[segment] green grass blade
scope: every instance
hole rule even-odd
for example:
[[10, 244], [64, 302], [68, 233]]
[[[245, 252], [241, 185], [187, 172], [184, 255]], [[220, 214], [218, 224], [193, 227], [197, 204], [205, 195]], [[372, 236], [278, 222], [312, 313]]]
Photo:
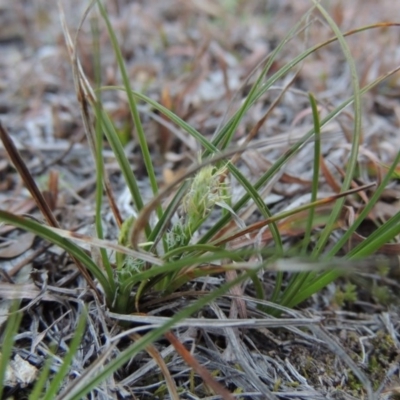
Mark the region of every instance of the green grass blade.
[[[354, 96], [354, 120], [353, 137], [349, 161], [346, 170], [346, 174], [340, 191], [345, 191], [349, 188], [356, 169], [358, 158], [358, 152], [360, 143], [362, 123], [361, 118], [361, 94], [355, 62], [351, 54], [350, 50], [342, 33], [332, 18], [320, 4], [314, 1], [315, 5], [328, 23], [338, 40], [350, 69], [351, 75], [351, 80]], [[333, 209], [330, 217], [326, 225], [321, 234], [313, 252], [314, 257], [319, 255], [324, 248], [327, 242], [343, 206], [345, 199], [343, 198], [337, 201]]]
[[85, 396], [89, 392], [126, 363], [136, 354], [158, 339], [161, 335], [171, 329], [178, 322], [189, 317], [194, 313], [218, 297], [223, 295], [231, 288], [239, 284], [244, 280], [250, 277], [250, 274], [256, 272], [257, 268], [252, 272], [243, 274], [230, 282], [223, 285], [208, 295], [198, 300], [192, 305], [179, 312], [170, 320], [159, 327], [152, 330], [121, 353], [101, 370], [99, 374], [86, 383], [85, 387], [77, 389], [77, 391], [70, 394], [66, 394], [63, 398], [66, 400], [79, 400]]
[[53, 378], [48, 388], [43, 400], [50, 400], [54, 399], [56, 394], [60, 388], [62, 384], [65, 377], [69, 370], [75, 355], [81, 343], [81, 341], [85, 330], [87, 315], [85, 310], [81, 315], [78, 322], [75, 334], [70, 344], [69, 349], [63, 358], [63, 362], [58, 371]]
[[[283, 281], [283, 272], [280, 271], [276, 273], [276, 277], [272, 293], [270, 297], [270, 301], [276, 303], [278, 302], [279, 295], [281, 294]], [[273, 259], [279, 258], [278, 256], [274, 256]], [[268, 313], [271, 313], [272, 310], [268, 310]]]
[[[344, 246], [346, 242], [350, 240], [351, 236], [360, 225], [365, 219], [376, 204], [382, 196], [383, 192], [392, 178], [397, 166], [400, 162], [400, 152], [398, 152], [387, 173], [369, 201], [363, 209], [360, 214], [336, 244], [332, 248], [328, 253], [328, 257], [333, 257]], [[353, 253], [354, 249], [349, 253], [349, 257]]]
[[350, 259], [357, 258], [363, 258], [375, 253], [379, 248], [393, 240], [396, 236], [400, 234], [400, 211], [389, 219], [386, 223], [381, 226], [350, 252], [348, 256]]
[[42, 398], [43, 389], [48, 381], [48, 379], [53, 362], [53, 358], [51, 353], [56, 349], [55, 345], [50, 352], [50, 354], [47, 358], [44, 366], [40, 372], [40, 373], [39, 377], [34, 386], [29, 396], [29, 400], [38, 400]]
[[[196, 244], [192, 245], [189, 245], [176, 248], [170, 251], [164, 255], [163, 259], [168, 260], [171, 258], [179, 256], [183, 254], [187, 254], [190, 255], [194, 253], [198, 256], [202, 254], [207, 252], [211, 252], [211, 253], [220, 251], [220, 248], [218, 247], [207, 244]], [[232, 252], [231, 257], [231, 258], [235, 258], [235, 253]]]
[[22, 314], [19, 310], [19, 306], [20, 302], [16, 300], [12, 304], [10, 310], [9, 315], [5, 329], [3, 333], [3, 340], [1, 345], [0, 364], [0, 398], [2, 398], [4, 387], [4, 381], [7, 367], [11, 358], [15, 337], [18, 331], [22, 317]]
[[[314, 128], [315, 135], [314, 148], [314, 155], [313, 174], [312, 183], [311, 202], [317, 201], [317, 197], [319, 185], [320, 162], [321, 150], [321, 131], [320, 120], [317, 106], [316, 101], [314, 96], [310, 92], [309, 98], [312, 111]], [[304, 236], [302, 253], [305, 255], [311, 238], [311, 231], [312, 231], [315, 209], [311, 208], [309, 212], [309, 216], [306, 227]]]
[[[147, 97], [136, 92], [134, 94], [142, 98], [169, 118], [183, 128], [197, 140], [208, 150], [213, 154], [221, 153], [216, 146], [215, 146], [206, 139], [201, 134], [188, 124], [182, 120], [169, 110]], [[250, 198], [252, 198], [259, 208], [259, 210], [266, 218], [271, 215], [271, 214], [258, 192], [236, 167], [232, 164], [228, 162], [227, 167], [232, 174], [242, 185], [248, 193]], [[278, 229], [273, 226], [272, 231], [275, 242], [280, 251], [282, 248], [281, 241]], [[231, 217], [228, 213], [226, 217], [229, 221]], [[150, 237], [148, 237], [149, 241]]]
[[235, 251], [233, 255], [231, 250], [226, 250], [220, 249], [212, 253], [201, 256], [195, 255], [188, 255], [178, 260], [174, 260], [167, 262], [161, 266], [156, 266], [147, 270], [139, 272], [134, 276], [124, 282], [124, 285], [132, 286], [138, 283], [152, 279], [160, 275], [173, 273], [182, 269], [182, 268], [204, 264], [227, 259], [227, 260], [232, 259], [236, 260], [240, 258], [257, 254], [258, 255], [268, 257], [268, 262], [270, 262], [271, 254], [274, 250], [272, 249], [248, 249]]
[[[364, 220], [380, 198], [383, 192], [392, 178], [394, 172], [397, 166], [400, 162], [400, 152], [398, 152], [396, 157], [392, 163], [385, 176], [368, 203], [353, 223], [339, 240], [327, 254], [327, 259], [330, 259], [350, 240], [351, 236]], [[298, 292], [286, 306], [292, 307], [300, 303], [340, 276], [342, 272], [335, 270], [331, 270], [321, 274], [311, 274], [312, 279], [307, 281], [306, 287]], [[346, 258], [352, 259], [364, 255], [364, 256], [373, 254], [372, 249], [376, 250], [381, 246], [373, 243], [371, 248], [367, 251], [364, 247], [369, 245], [374, 240], [376, 236], [380, 236], [383, 232], [392, 228], [391, 224], [395, 223], [394, 217], [373, 232], [367, 240], [357, 246], [348, 253]], [[385, 240], [391, 240], [395, 236], [389, 237], [394, 234], [396, 230], [391, 230], [389, 235]]]
[[[158, 191], [158, 185], [152, 162], [152, 158], [149, 151], [144, 131], [135, 99], [132, 93], [128, 75], [120, 48], [113, 28], [110, 21], [107, 13], [101, 1], [97, 2], [101, 14], [106, 24], [107, 28], [116, 57], [119, 69], [121, 73], [124, 85], [128, 98], [129, 106], [136, 129], [139, 142], [144, 162], [150, 182], [151, 187], [154, 195], [157, 195]], [[161, 218], [162, 214], [162, 209], [160, 205], [157, 209], [158, 218]]]
[[[320, 120], [316, 102], [314, 97], [310, 92], [309, 97], [312, 111], [315, 135], [314, 148], [314, 154], [313, 177], [312, 182], [311, 203], [316, 201], [318, 192], [319, 180], [320, 162], [319, 162], [321, 151], [321, 131]], [[294, 274], [290, 280], [282, 296], [279, 300], [279, 304], [286, 305], [295, 295], [309, 278], [309, 272], [304, 272], [300, 274]], [[301, 253], [306, 256], [308, 246], [310, 242], [315, 211], [315, 207], [311, 207], [309, 211], [309, 216], [305, 230]]]
[[[299, 22], [293, 26], [274, 50], [268, 60], [265, 66], [256, 81], [253, 85], [243, 104], [231, 119], [221, 130], [215, 137], [213, 140], [213, 144], [221, 149], [221, 150], [226, 149], [231, 142], [234, 134], [236, 131], [243, 117], [259, 96], [257, 95], [264, 79], [271, 67], [277, 56], [283, 48], [296, 33], [301, 25], [306, 19], [312, 11], [313, 8], [303, 15]], [[263, 92], [265, 92], [276, 80], [270, 82], [269, 86], [266, 85]], [[209, 155], [208, 151], [205, 151], [203, 157], [208, 157]]]
[[[251, 197], [257, 206], [264, 218], [268, 218], [272, 217], [272, 214], [257, 190], [255, 188], [244, 176], [236, 167], [231, 169], [232, 174], [239, 182], [246, 191]], [[278, 255], [283, 255], [283, 249], [281, 237], [278, 229], [275, 223], [273, 221], [270, 225], [270, 229], [275, 243], [276, 250]], [[226, 218], [231, 218], [230, 213]]]
[[[171, 219], [175, 213], [181, 203], [182, 199], [190, 186], [190, 182], [187, 181], [182, 184], [177, 192], [164, 211], [163, 215], [158, 221], [156, 225], [153, 229], [151, 234], [148, 240], [153, 243], [148, 250], [153, 252], [162, 236], [169, 227]], [[168, 245], [166, 251], [169, 251]]]
[[[203, 147], [213, 154], [217, 154], [221, 152], [202, 135], [192, 127], [169, 110], [156, 102], [145, 96], [136, 92], [133, 93], [147, 102], [161, 112], [178, 125], [184, 129], [203, 145]], [[267, 219], [271, 214], [258, 192], [253, 186], [233, 164], [229, 163], [228, 162], [227, 167], [234, 177], [240, 182], [247, 192], [250, 200], [251, 197], [257, 205], [260, 211]], [[281, 241], [278, 229], [276, 227], [272, 227], [272, 232], [274, 236], [274, 239], [279, 251], [281, 251], [282, 247]], [[228, 220], [232, 217], [228, 213], [225, 218]], [[149, 240], [154, 238], [154, 236], [149, 236]]]
[[302, 289], [298, 291], [298, 294], [293, 297], [286, 302], [287, 306], [291, 308], [299, 304], [313, 295], [328, 285], [334, 280], [343, 274], [343, 270], [339, 268], [341, 267], [339, 259], [337, 263], [337, 268], [332, 264], [331, 268], [328, 272], [324, 273], [318, 275], [318, 279], [311, 283], [307, 281], [304, 283]]
[[[122, 145], [114, 126], [111, 121], [109, 117], [105, 111], [101, 109], [101, 118], [103, 129], [108, 141], [109, 142], [114, 153], [118, 163], [121, 169], [126, 184], [131, 194], [133, 200], [138, 212], [142, 209], [144, 205], [137, 182], [136, 178], [133, 172], [129, 162], [126, 156]], [[147, 238], [150, 235], [151, 231], [149, 224], [147, 224], [145, 230]]]
[[[143, 101], [147, 103], [152, 107], [164, 115], [174, 123], [184, 130], [189, 134], [199, 143], [212, 154], [220, 153], [219, 152], [218, 148], [209, 141], [199, 132], [186, 122], [179, 117], [174, 113], [167, 108], [142, 93], [135, 91], [131, 91], [132, 95]], [[103, 91], [114, 90], [119, 90], [126, 91], [125, 87], [119, 86], [104, 86], [100, 89]]]
[[43, 225], [31, 220], [11, 214], [3, 210], [0, 210], [0, 221], [3, 221], [9, 224], [33, 233], [50, 242], [64, 249], [78, 260], [90, 271], [99, 282], [105, 292], [107, 300], [111, 303], [115, 294], [111, 289], [108, 281], [104, 274], [88, 255], [81, 248], [70, 241], [60, 236]]
[[[100, 93], [96, 99], [95, 108], [96, 121], [95, 122], [95, 151], [96, 155], [95, 159], [96, 165], [96, 192], [95, 197], [96, 201], [95, 214], [95, 223], [97, 238], [104, 239], [101, 213], [103, 202], [103, 185], [104, 179], [103, 175], [104, 171], [103, 148], [103, 137], [101, 127], [101, 120]], [[100, 51], [99, 36], [98, 23], [97, 19], [92, 19], [91, 22], [93, 41], [94, 65], [95, 80], [97, 89], [101, 86], [101, 68]], [[107, 252], [104, 248], [100, 248], [101, 259], [109, 281], [111, 290], [115, 293], [116, 287], [114, 276]]]

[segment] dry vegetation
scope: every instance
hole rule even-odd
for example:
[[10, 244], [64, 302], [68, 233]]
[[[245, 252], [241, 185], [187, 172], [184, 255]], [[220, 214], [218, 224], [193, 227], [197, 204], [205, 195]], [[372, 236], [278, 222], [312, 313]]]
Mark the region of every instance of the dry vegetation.
[[[376, 257], [357, 263], [357, 273], [330, 284], [294, 310], [283, 308], [282, 316], [274, 319], [258, 309], [251, 282], [244, 282], [215, 300], [171, 331], [215, 378], [239, 399], [350, 399], [372, 398], [387, 399], [400, 392], [399, 245], [392, 241], [379, 251], [389, 262], [389, 273], [382, 274]], [[311, 1], [210, 1], [185, 0], [149, 1], [108, 0], [107, 8], [118, 38], [133, 88], [161, 103], [208, 138], [237, 110], [258, 74], [249, 75], [310, 7]], [[0, 117], [62, 228], [93, 236], [94, 232], [96, 170], [86, 140], [75, 90], [70, 60], [65, 43], [56, 2], [42, 0], [0, 2]], [[4, 224], [0, 226], [0, 307], [3, 333], [12, 299], [23, 297], [23, 317], [12, 357], [18, 364], [18, 355], [34, 369], [40, 368], [55, 342], [57, 356], [62, 358], [67, 350], [84, 304], [89, 307], [88, 327], [64, 385], [81, 374], [101, 354], [109, 350], [108, 357], [114, 357], [139, 338], [140, 330], [125, 336], [118, 320], [155, 327], [203, 294], [236, 277], [236, 271], [193, 280], [179, 292], [160, 299], [149, 295], [140, 307], [146, 315], [121, 316], [111, 312], [99, 301], [66, 253], [33, 235]], [[350, 70], [337, 42], [314, 53], [276, 84], [244, 115], [233, 140], [240, 146], [278, 96], [285, 92], [255, 134], [255, 140], [265, 140], [266, 146], [248, 149], [235, 165], [254, 183], [313, 123], [308, 91], [317, 98], [321, 118], [352, 94]], [[141, 352], [93, 391], [93, 399], [170, 398], [162, 368], [162, 357], [182, 399], [219, 398], [190, 367], [174, 347], [174, 338], [168, 335]], [[400, 76], [398, 71], [362, 97], [362, 139], [359, 152], [359, 174], [352, 188], [380, 180], [400, 148]], [[146, 103], [138, 105], [160, 188], [182, 175], [199, 158], [200, 144]], [[400, 65], [399, 26], [367, 30], [346, 38], [355, 61], [361, 88]], [[262, 196], [274, 215], [310, 201], [314, 155], [311, 143], [303, 147], [265, 187]], [[323, 126], [322, 155], [319, 188], [321, 198], [339, 193], [351, 144], [353, 113], [349, 107], [338, 118]], [[375, 22], [400, 22], [400, 14], [393, 0], [322, 1], [342, 33]], [[123, 142], [146, 202], [152, 198], [143, 158], [135, 136], [126, 95], [120, 91], [106, 91], [102, 100]], [[42, 216], [0, 144], [0, 208], [18, 214], [27, 214], [41, 221]], [[316, 11], [307, 24], [281, 51], [268, 73], [272, 74], [303, 51], [332, 37], [332, 29]], [[399, 212], [400, 191], [397, 174], [342, 254], [369, 235], [377, 226]], [[113, 152], [105, 147], [105, 168], [123, 220], [134, 213], [131, 199]], [[103, 85], [121, 85], [121, 77], [105, 26], [99, 22]], [[372, 194], [371, 188], [346, 200], [347, 212], [342, 213], [326, 248], [331, 248]], [[89, 17], [78, 39], [79, 60], [90, 82], [95, 81], [94, 50]], [[305, 218], [300, 213], [277, 224], [289, 255], [301, 241], [305, 224], [295, 224]], [[63, 0], [69, 30], [73, 36], [87, 4], [83, 0]], [[30, 391], [20, 374], [21, 362], [4, 395], [22, 399]], [[253, 236], [242, 237], [231, 243], [232, 249], [242, 248], [255, 240], [264, 247], [274, 242], [269, 229]], [[103, 215], [106, 239], [115, 240], [119, 229], [106, 204]], [[257, 222], [260, 216], [251, 205], [241, 217], [249, 225]], [[266, 294], [273, 292], [275, 272], [262, 275]], [[244, 189], [233, 180], [233, 198], [240, 198]], [[322, 218], [333, 206], [328, 205], [317, 213]]]

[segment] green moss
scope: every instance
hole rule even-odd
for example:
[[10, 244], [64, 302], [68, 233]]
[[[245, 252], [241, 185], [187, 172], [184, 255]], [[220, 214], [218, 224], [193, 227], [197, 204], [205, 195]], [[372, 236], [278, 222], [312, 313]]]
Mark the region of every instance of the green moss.
[[275, 382], [273, 387], [273, 391], [276, 392], [279, 390], [282, 384], [282, 379], [278, 378]]
[[352, 371], [349, 371], [348, 374], [347, 385], [348, 389], [352, 392], [351, 394], [355, 396], [359, 396], [364, 392], [364, 388], [362, 384], [358, 379], [359, 378], [355, 377]]
[[157, 398], [164, 399], [164, 398], [167, 394], [168, 393], [168, 389], [166, 385], [164, 384], [162, 384], [154, 393], [155, 397]]
[[334, 302], [337, 306], [341, 307], [346, 303], [354, 303], [357, 299], [357, 286], [349, 282], [344, 286], [344, 290], [343, 290], [339, 288], [337, 289], [334, 295]]
[[[378, 331], [377, 334], [366, 343], [367, 359], [367, 366], [363, 372], [366, 372], [372, 384], [374, 390], [378, 389], [385, 378], [387, 371], [395, 360], [398, 358], [399, 353], [391, 336], [383, 331]], [[348, 388], [356, 394], [361, 395], [363, 392], [363, 386], [354, 375], [352, 371], [348, 371], [348, 380], [347, 382]]]
[[286, 386], [294, 388], [297, 388], [300, 384], [299, 382], [295, 381], [293, 382], [288, 382], [287, 381]]
[[391, 292], [389, 288], [386, 286], [373, 285], [372, 288], [372, 297], [373, 295], [375, 301], [379, 304], [386, 305], [390, 304], [393, 297]]

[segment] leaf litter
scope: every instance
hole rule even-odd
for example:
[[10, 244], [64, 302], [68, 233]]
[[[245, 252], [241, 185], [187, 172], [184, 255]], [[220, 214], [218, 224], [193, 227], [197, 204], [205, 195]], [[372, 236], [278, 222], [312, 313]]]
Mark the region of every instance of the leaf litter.
[[[276, 319], [258, 310], [247, 281], [233, 293], [214, 302], [173, 331], [180, 341], [187, 344], [198, 361], [238, 398], [345, 399], [374, 398], [387, 399], [399, 392], [399, 310], [396, 295], [386, 304], [378, 291], [380, 282], [398, 292], [398, 243], [386, 243], [379, 252], [392, 258], [389, 276], [382, 276], [372, 262], [359, 276], [365, 279], [353, 299], [344, 282], [333, 283], [307, 301], [298, 310], [282, 309], [285, 319]], [[298, 18], [311, 6], [309, 1], [204, 2], [172, 0], [168, 2], [109, 2], [109, 13], [119, 38], [133, 88], [160, 102], [209, 138], [240, 104], [254, 77], [247, 79], [251, 71], [270, 53]], [[56, 5], [39, 2], [1, 4], [0, 44], [3, 56], [0, 62], [0, 115], [41, 190], [53, 196], [54, 213], [60, 226], [85, 236], [93, 233], [95, 175], [84, 133]], [[126, 341], [139, 339], [116, 327], [113, 314], [104, 309], [66, 255], [52, 249], [42, 250], [38, 239], [29, 247], [37, 257], [32, 259], [27, 248], [6, 246], [24, 235], [22, 231], [10, 232], [10, 226], [0, 226], [2, 251], [24, 259], [30, 271], [17, 285], [10, 261], [0, 252], [2, 276], [0, 295], [5, 301], [16, 297], [20, 285], [28, 301], [14, 351], [16, 361], [21, 356], [35, 367], [49, 354], [51, 342], [58, 341], [60, 356], [68, 347], [83, 303], [89, 303], [89, 326], [82, 345], [86, 353], [78, 352], [69, 377], [79, 377], [92, 364], [93, 373], [126, 347]], [[253, 135], [267, 146], [252, 149], [236, 160], [240, 170], [254, 181], [287, 149], [292, 140], [308, 131], [312, 124], [307, 92], [313, 92], [319, 100], [321, 118], [351, 94], [350, 72], [336, 43], [306, 58], [300, 69], [267, 92], [245, 115], [234, 138], [240, 146], [254, 126], [263, 121]], [[360, 172], [353, 189], [382, 176], [399, 149], [400, 77], [398, 71], [363, 97], [363, 136], [360, 152]], [[213, 398], [208, 386], [193, 376], [185, 363], [165, 340], [154, 343], [154, 351], [140, 354], [93, 393], [96, 398], [152, 398], [157, 395], [168, 397], [158, 366], [156, 351], [164, 358], [181, 398]], [[158, 177], [184, 175], [201, 147], [148, 106], [139, 106]], [[400, 65], [396, 29], [371, 30], [347, 38], [356, 63], [362, 86]], [[272, 207], [273, 215], [285, 211], [311, 193], [313, 144], [305, 145], [263, 192], [264, 201]], [[349, 150], [353, 115], [348, 110], [323, 129], [321, 166], [323, 175], [321, 186], [327, 197], [337, 195]], [[328, 9], [343, 32], [370, 23], [393, 20], [396, 8], [392, 1], [333, 2]], [[196, 278], [183, 294], [171, 295], [168, 305], [149, 300], [146, 316], [138, 316], [136, 333], [157, 325], [200, 295], [221, 285], [222, 277]], [[1, 206], [42, 219], [8, 159], [1, 143]], [[307, 47], [332, 37], [330, 29], [320, 18], [314, 16], [307, 33], [294, 36], [272, 66], [271, 74]], [[130, 137], [132, 129], [125, 93], [104, 91], [104, 104], [120, 134]], [[135, 212], [124, 194], [124, 182], [111, 151], [105, 148], [106, 168], [119, 210], [127, 217]], [[399, 185], [396, 175], [366, 221], [378, 221], [398, 213]], [[120, 78], [107, 35], [102, 26], [100, 38], [103, 74], [107, 85], [119, 85]], [[148, 202], [152, 196], [136, 141], [129, 140], [126, 151]], [[89, 23], [84, 25], [78, 43], [79, 59], [89, 79], [94, 79]], [[69, 30], [76, 29], [85, 7], [82, 1], [72, 0], [63, 3]], [[295, 244], [304, 229], [298, 219], [287, 217], [279, 228], [288, 243]], [[347, 200], [348, 213], [341, 216], [338, 225], [345, 230], [352, 223], [352, 213], [371, 197], [367, 189], [361, 197]], [[103, 216], [107, 240], [115, 240], [118, 231], [109, 210]], [[260, 221], [251, 204], [239, 217], [249, 226]], [[353, 234], [351, 247], [369, 235], [371, 229], [366, 222]], [[272, 239], [269, 231], [245, 239], [265, 245]], [[265, 286], [273, 286], [273, 274], [264, 273]], [[233, 182], [233, 195], [240, 197], [242, 188]], [[8, 385], [21, 394], [25, 385]], [[56, 170], [58, 178], [50, 179], [51, 172]], [[278, 103], [273, 105], [275, 98], [284, 92]], [[293, 267], [309, 268], [299, 262]], [[319, 209], [322, 225], [324, 213]]]

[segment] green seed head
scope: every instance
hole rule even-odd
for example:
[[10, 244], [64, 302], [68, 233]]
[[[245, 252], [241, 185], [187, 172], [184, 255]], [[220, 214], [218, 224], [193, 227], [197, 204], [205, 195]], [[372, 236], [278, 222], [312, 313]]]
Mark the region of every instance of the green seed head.
[[224, 169], [218, 170], [211, 165], [207, 165], [199, 171], [197, 175], [193, 179], [190, 189], [183, 199], [183, 208], [189, 220], [192, 219], [200, 220], [206, 217], [214, 207], [217, 202], [224, 200], [226, 196], [222, 195], [225, 188], [225, 184], [219, 180]]

